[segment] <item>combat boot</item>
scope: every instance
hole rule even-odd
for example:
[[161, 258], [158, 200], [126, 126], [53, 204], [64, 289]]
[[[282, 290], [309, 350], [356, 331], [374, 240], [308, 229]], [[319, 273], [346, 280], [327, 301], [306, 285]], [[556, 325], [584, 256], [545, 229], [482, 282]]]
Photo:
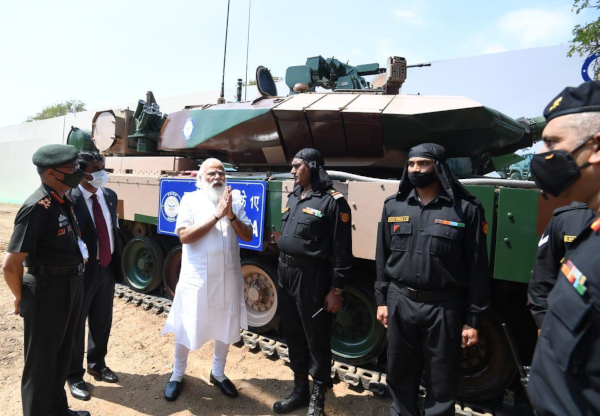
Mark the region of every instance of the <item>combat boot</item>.
[[309, 404], [310, 398], [309, 384], [308, 375], [298, 375], [294, 374], [294, 384], [295, 386], [293, 392], [287, 397], [276, 402], [273, 406], [274, 413], [279, 414], [284, 414], [289, 413], [298, 408], [307, 406]]
[[315, 384], [314, 383], [312, 393], [310, 397], [310, 402], [308, 411], [307, 416], [325, 416], [325, 405], [324, 405], [327, 388], [321, 387]]

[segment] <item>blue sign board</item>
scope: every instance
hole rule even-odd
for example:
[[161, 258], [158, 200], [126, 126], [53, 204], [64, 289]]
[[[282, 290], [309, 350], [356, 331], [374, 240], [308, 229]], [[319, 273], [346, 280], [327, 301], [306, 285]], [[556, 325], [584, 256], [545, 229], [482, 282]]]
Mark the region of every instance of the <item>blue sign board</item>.
[[[226, 184], [231, 186], [233, 190], [238, 190], [245, 201], [245, 210], [253, 228], [253, 237], [251, 241], [247, 242], [239, 240], [239, 247], [262, 252], [264, 225], [264, 219], [266, 192], [266, 183], [261, 181], [230, 181], [228, 180]], [[159, 200], [158, 229], [158, 233], [175, 236], [175, 227], [180, 203], [184, 193], [196, 191], [196, 178], [161, 178], [159, 188], [160, 195]]]

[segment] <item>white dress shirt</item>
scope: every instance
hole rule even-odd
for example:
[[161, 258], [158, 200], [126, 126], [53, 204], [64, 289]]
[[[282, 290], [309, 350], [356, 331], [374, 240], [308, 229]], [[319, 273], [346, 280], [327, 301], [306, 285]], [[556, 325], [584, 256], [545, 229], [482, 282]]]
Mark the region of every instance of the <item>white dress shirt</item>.
[[[101, 189], [96, 189], [95, 193], [99, 202], [107, 227], [110, 241], [111, 255], [114, 251], [114, 244], [113, 227], [112, 218], [104, 194]], [[78, 185], [83, 197], [85, 200], [93, 222], [95, 227], [95, 219], [93, 209], [93, 201], [90, 196], [94, 195], [88, 191], [80, 185]], [[99, 245], [98, 243], [97, 254], [97, 259], [99, 259]]]

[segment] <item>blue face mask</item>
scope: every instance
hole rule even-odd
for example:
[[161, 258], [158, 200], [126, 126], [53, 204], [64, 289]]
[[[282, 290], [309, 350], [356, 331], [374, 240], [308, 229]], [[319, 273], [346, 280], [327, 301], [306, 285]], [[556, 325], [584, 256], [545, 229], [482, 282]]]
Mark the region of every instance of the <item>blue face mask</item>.
[[90, 173], [91, 176], [92, 174], [93, 179], [89, 181], [87, 181], [90, 185], [96, 188], [101, 188], [105, 186], [108, 180], [108, 174], [105, 170], [101, 170], [101, 171]]

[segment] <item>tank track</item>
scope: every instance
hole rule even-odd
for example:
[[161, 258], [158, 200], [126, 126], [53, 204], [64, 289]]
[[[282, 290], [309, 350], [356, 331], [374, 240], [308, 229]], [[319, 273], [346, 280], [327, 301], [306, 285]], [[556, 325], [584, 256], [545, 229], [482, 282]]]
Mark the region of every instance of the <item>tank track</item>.
[[[331, 376], [355, 388], [367, 390], [381, 396], [387, 395], [386, 374], [332, 360]], [[154, 314], [167, 317], [172, 305], [171, 300], [154, 295], [138, 293], [125, 285], [116, 283], [114, 297], [134, 306]], [[273, 359], [278, 358], [289, 364], [289, 355], [287, 345], [277, 340], [245, 330], [241, 330], [241, 340], [234, 345], [239, 347], [246, 346], [251, 350], [259, 350], [267, 357]], [[474, 411], [470, 404], [463, 403], [462, 405], [456, 404], [455, 415], [466, 416], [492, 416], [493, 411], [481, 408]], [[424, 396], [424, 389], [421, 388], [420, 396]]]

